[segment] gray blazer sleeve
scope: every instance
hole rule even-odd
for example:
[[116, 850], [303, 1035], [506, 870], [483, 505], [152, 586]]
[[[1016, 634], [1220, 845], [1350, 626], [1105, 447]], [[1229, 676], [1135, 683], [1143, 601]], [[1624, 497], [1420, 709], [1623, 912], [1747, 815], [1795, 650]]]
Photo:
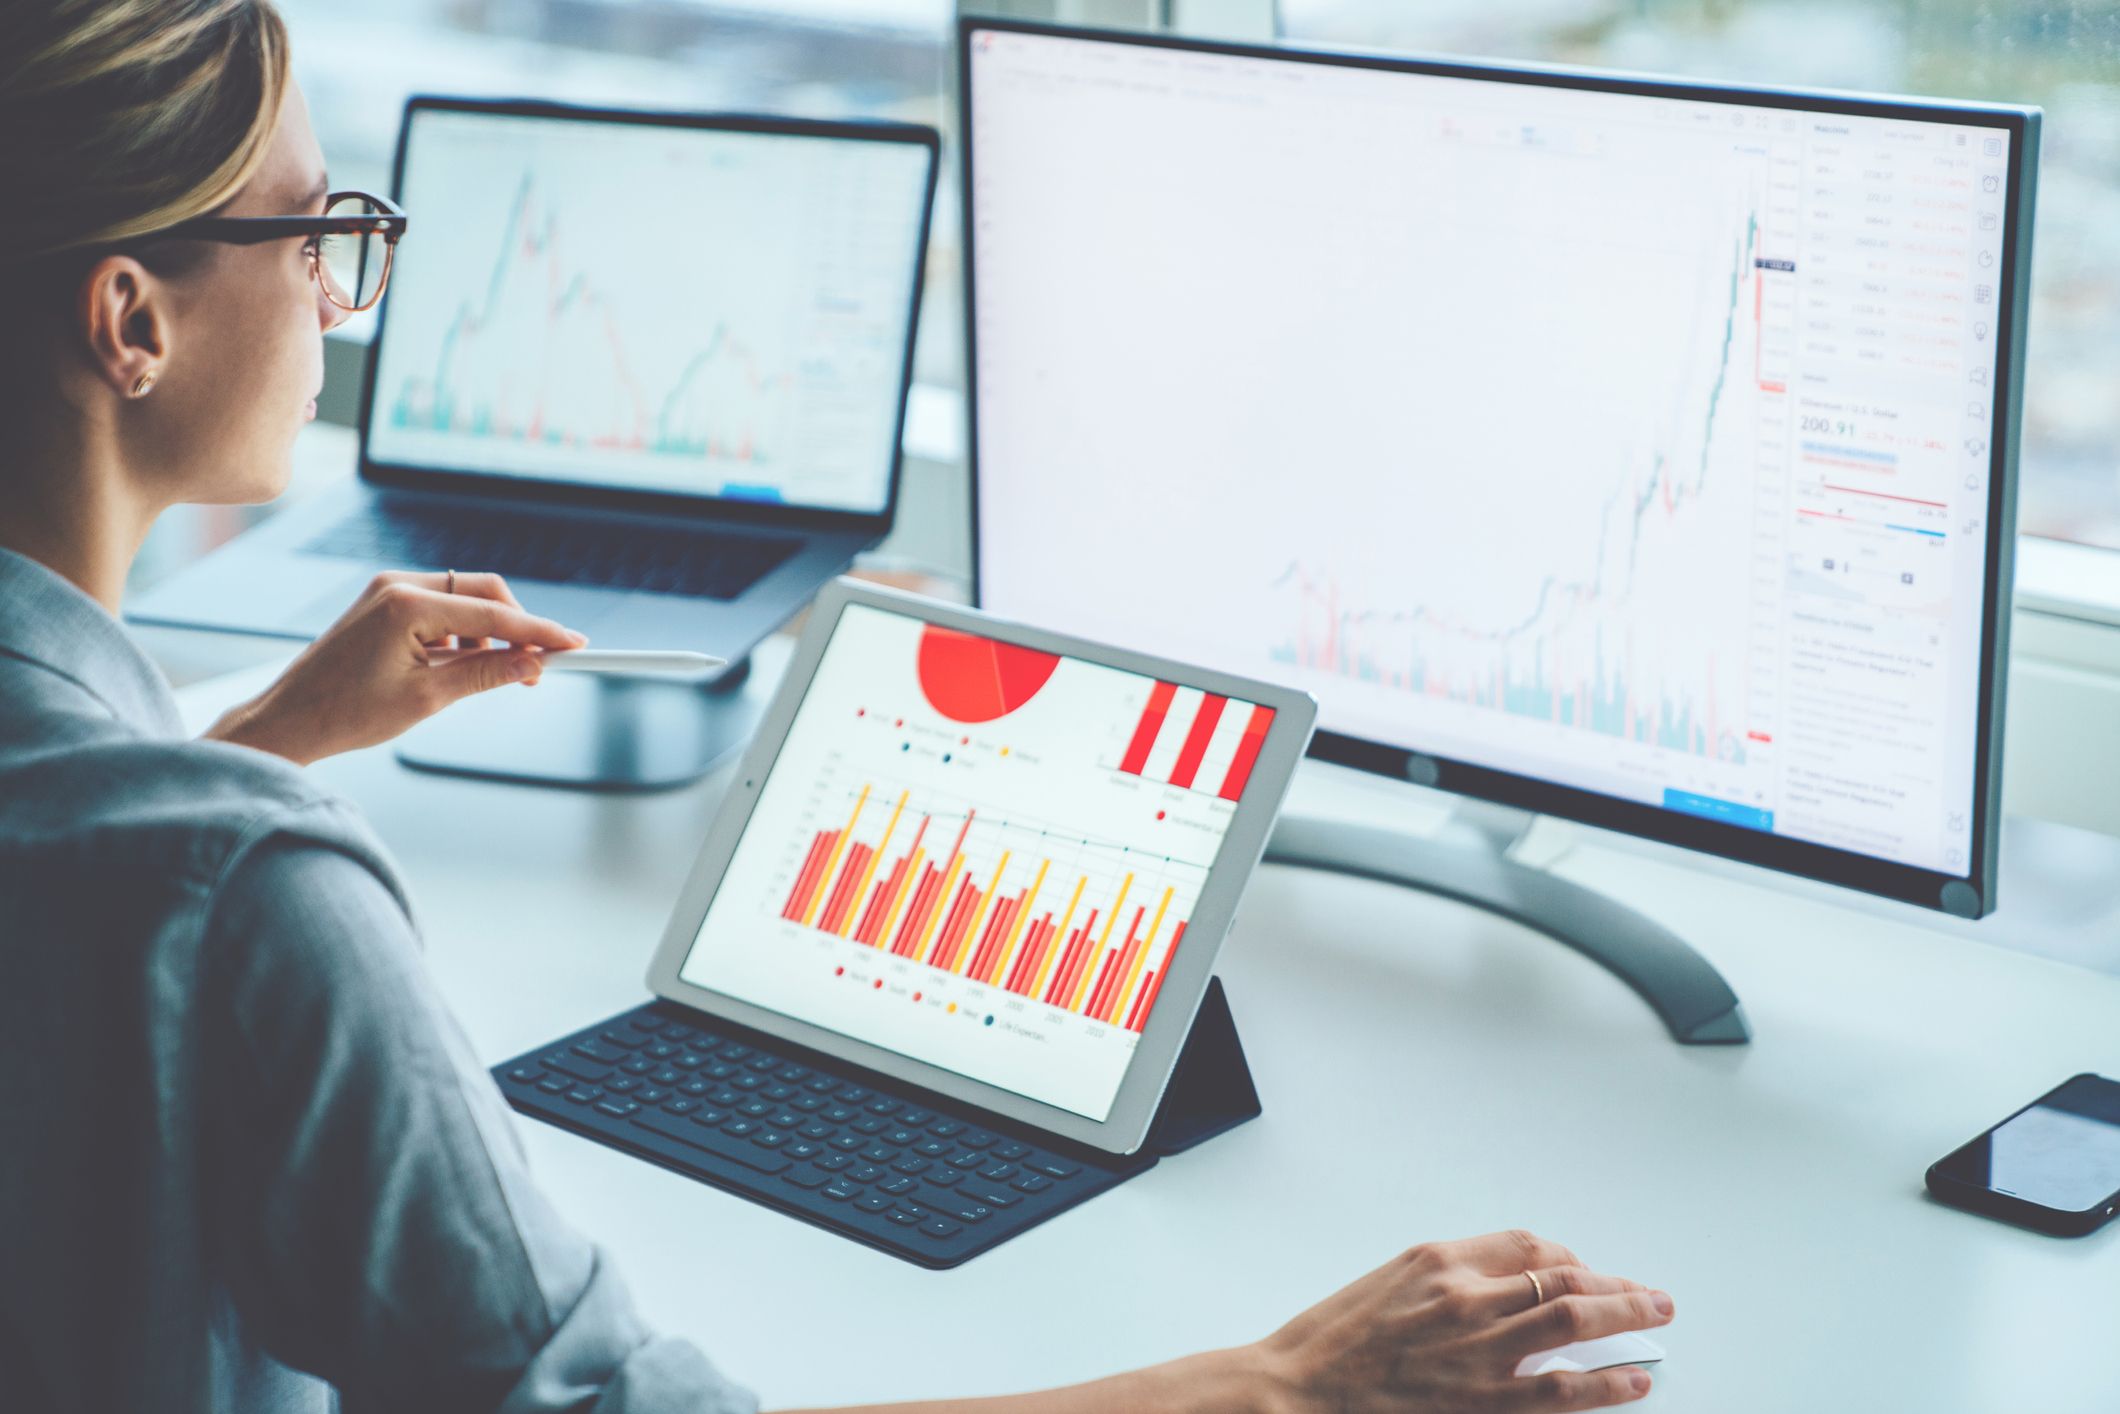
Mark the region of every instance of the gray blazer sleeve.
[[724, 1379], [693, 1346], [646, 1330], [609, 1259], [553, 1212], [531, 1181], [505, 1105], [430, 981], [409, 921], [388, 888], [361, 863], [326, 847], [282, 838], [255, 848], [215, 895], [201, 962], [208, 1044], [210, 1247], [226, 1261], [225, 1282], [245, 1331], [274, 1358], [333, 1383], [348, 1414], [371, 1410], [751, 1414], [757, 1401]]

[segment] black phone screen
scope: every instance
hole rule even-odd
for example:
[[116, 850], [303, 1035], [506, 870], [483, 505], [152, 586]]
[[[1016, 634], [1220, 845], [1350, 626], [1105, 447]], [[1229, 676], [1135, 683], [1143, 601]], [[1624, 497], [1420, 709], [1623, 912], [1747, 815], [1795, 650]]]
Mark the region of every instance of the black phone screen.
[[2104, 1203], [2120, 1190], [2120, 1083], [2094, 1075], [2077, 1075], [2027, 1108], [1950, 1155], [1937, 1166], [1943, 1174], [1960, 1182], [1994, 1190], [2043, 1207], [2069, 1212], [2083, 1212]]

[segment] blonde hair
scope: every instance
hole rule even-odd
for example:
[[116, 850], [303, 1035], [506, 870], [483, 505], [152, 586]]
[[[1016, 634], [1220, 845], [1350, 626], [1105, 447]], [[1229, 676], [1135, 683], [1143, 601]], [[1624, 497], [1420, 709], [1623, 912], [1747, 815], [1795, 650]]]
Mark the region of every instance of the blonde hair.
[[0, 281], [11, 266], [55, 254], [105, 247], [146, 235], [223, 206], [248, 182], [266, 154], [288, 79], [288, 43], [284, 22], [270, 0], [7, 0], [0, 4]]

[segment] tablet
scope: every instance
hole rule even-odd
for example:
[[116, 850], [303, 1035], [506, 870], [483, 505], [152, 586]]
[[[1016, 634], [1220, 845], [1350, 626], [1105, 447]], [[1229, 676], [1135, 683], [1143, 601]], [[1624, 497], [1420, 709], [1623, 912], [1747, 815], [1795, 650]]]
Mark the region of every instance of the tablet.
[[784, 680], [737, 772], [648, 972], [654, 993], [1116, 1155], [1141, 1149], [1244, 889], [1315, 724], [1310, 694], [1051, 633], [894, 591], [840, 579], [819, 595]]

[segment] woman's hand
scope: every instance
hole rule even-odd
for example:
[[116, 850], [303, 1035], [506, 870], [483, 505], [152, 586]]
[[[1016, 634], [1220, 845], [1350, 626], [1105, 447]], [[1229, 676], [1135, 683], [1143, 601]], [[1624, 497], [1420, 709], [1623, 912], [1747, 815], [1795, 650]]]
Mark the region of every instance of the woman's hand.
[[[1292, 1414], [1418, 1411], [1422, 1414], [1488, 1414], [1506, 1411], [1572, 1411], [1632, 1402], [1648, 1392], [1651, 1377], [1638, 1367], [1520, 1377], [1513, 1372], [1523, 1357], [1577, 1341], [1664, 1325], [1673, 1318], [1670, 1297], [1627, 1280], [1588, 1271], [1569, 1250], [1521, 1231], [1415, 1247], [1310, 1309], [1253, 1348], [1273, 1391], [1266, 1405]], [[1526, 1271], [1536, 1272], [1545, 1299], [1539, 1301]]]
[[[453, 701], [512, 682], [535, 684], [542, 670], [540, 651], [580, 648], [585, 636], [524, 611], [498, 574], [455, 573], [453, 593], [444, 592], [449, 580], [439, 573], [386, 573], [377, 576], [347, 612], [310, 645], [263, 695], [228, 712], [206, 736], [251, 746], [305, 765], [323, 757], [388, 741]], [[452, 646], [473, 651], [451, 654], [448, 661], [430, 661], [430, 650]], [[510, 647], [488, 647], [497, 638]]]

